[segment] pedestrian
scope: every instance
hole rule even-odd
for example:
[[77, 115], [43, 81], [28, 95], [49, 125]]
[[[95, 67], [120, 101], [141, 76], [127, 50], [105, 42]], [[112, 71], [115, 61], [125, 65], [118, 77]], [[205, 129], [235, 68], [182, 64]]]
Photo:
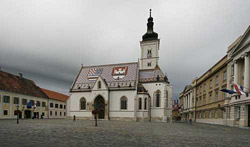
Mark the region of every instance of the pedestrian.
[[73, 117], [73, 122], [75, 122], [76, 118], [75, 114]]
[[190, 117], [189, 121], [191, 125], [192, 123], [192, 119]]

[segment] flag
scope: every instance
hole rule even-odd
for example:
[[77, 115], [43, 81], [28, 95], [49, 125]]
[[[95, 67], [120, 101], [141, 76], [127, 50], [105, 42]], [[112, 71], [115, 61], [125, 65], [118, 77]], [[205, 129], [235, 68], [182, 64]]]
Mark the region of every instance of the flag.
[[220, 91], [231, 94], [237, 93], [235, 91], [226, 89], [221, 89]]
[[28, 102], [27, 105], [28, 110], [29, 109], [32, 108], [31, 102]]
[[243, 91], [243, 87], [239, 85], [235, 84], [234, 83], [234, 87], [238, 94], [242, 95], [246, 95], [247, 94]]

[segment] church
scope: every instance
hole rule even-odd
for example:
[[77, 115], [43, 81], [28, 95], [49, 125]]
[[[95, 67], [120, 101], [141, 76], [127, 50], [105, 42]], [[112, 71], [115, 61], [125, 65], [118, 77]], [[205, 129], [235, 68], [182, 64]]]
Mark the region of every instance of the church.
[[76, 116], [76, 118], [89, 119], [94, 119], [94, 114], [92, 114], [92, 110], [98, 110], [98, 119], [111, 120], [147, 121], [170, 122], [172, 121], [172, 86], [168, 80], [167, 76], [162, 71], [158, 64], [159, 60], [159, 54], [160, 40], [157, 33], [153, 31], [153, 26], [154, 24], [150, 9], [150, 14], [147, 25], [147, 32], [142, 37], [142, 41], [140, 41], [141, 51], [141, 56], [138, 62], [123, 63], [92, 66], [82, 66], [70, 90], [70, 97], [67, 102], [67, 116], [71, 117]]

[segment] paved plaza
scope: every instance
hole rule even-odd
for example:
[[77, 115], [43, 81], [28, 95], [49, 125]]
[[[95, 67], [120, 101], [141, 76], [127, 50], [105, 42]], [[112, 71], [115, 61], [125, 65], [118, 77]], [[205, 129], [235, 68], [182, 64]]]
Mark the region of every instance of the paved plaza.
[[94, 121], [78, 120], [76, 122], [66, 119], [43, 119], [38, 120], [22, 120], [17, 125], [15, 120], [0, 120], [0, 146], [3, 147], [28, 146], [34, 147], [55, 146], [61, 147], [88, 146], [137, 146], [177, 146], [181, 147], [186, 146], [198, 146], [200, 147], [205, 146], [209, 147], [220, 146], [230, 147], [243, 146], [250, 146], [250, 129], [245, 129], [233, 128], [229, 127], [194, 123], [191, 125], [187, 123], [168, 123], [134, 122], [112, 121], [98, 121], [98, 127], [94, 127]]

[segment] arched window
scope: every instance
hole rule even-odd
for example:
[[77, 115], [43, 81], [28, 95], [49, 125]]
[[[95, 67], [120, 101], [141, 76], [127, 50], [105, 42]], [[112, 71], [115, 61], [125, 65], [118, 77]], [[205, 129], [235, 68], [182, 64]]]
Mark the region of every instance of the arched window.
[[101, 81], [98, 81], [98, 89], [101, 89]]
[[161, 91], [160, 90], [156, 90], [158, 91], [154, 92], [154, 103], [155, 107], [160, 107], [161, 103], [161, 99], [160, 101], [161, 97]]
[[168, 91], [166, 89], [166, 107], [168, 107]]
[[147, 98], [145, 98], [144, 101], [144, 110], [147, 110]]
[[80, 100], [80, 110], [86, 110], [86, 100], [83, 96]]
[[139, 98], [139, 110], [143, 109], [142, 108], [142, 98]]
[[127, 99], [124, 95], [122, 98], [121, 96], [120, 103], [120, 108], [123, 110], [127, 110]]

